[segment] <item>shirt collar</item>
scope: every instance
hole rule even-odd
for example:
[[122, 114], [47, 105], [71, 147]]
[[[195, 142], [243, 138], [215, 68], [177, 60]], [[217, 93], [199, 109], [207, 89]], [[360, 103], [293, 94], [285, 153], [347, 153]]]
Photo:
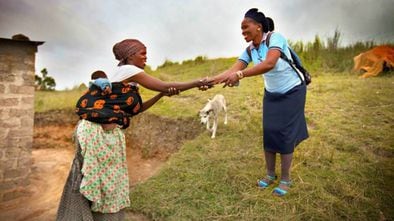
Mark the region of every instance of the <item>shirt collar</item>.
[[[263, 35], [262, 39], [260, 43], [260, 46], [264, 41], [265, 43], [265, 41], [267, 37], [268, 33], [263, 33]], [[251, 41], [250, 46], [251, 51], [253, 49], [258, 49], [253, 45], [253, 41], [252, 43]]]

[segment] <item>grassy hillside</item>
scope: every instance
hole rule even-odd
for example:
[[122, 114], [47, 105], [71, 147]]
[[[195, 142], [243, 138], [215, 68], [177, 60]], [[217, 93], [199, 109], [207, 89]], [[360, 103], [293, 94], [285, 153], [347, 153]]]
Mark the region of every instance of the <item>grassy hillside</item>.
[[261, 142], [261, 103], [263, 86], [260, 77], [242, 80], [240, 88], [223, 88], [217, 87], [204, 93], [194, 90], [184, 93], [178, 97], [166, 99], [159, 105], [153, 108], [150, 112], [168, 116], [192, 116], [202, 107], [207, 99], [217, 93], [223, 93], [229, 104], [229, 125], [220, 124], [216, 140], [210, 139], [208, 132], [184, 145], [182, 149], [172, 157], [159, 174], [133, 190], [131, 194], [132, 210], [143, 213], [154, 219], [163, 220], [290, 220], [376, 220], [384, 217], [393, 220], [394, 214], [392, 206], [386, 202], [393, 202], [394, 168], [393, 160], [394, 146], [394, 111], [393, 89], [394, 79], [392, 74], [370, 79], [359, 79], [354, 75], [346, 73], [326, 73], [315, 78], [313, 83], [309, 88], [306, 109], [310, 138], [299, 146], [296, 151], [292, 168], [294, 185], [289, 195], [284, 198], [276, 198], [271, 195], [272, 188], [261, 190], [255, 187], [256, 180], [264, 174], [264, 163]]
[[[263, 84], [260, 77], [244, 79], [239, 87], [231, 88], [222, 88], [218, 86], [205, 92], [194, 89], [173, 97], [163, 99], [148, 112], [172, 118], [187, 117], [196, 117], [197, 112], [209, 99], [219, 92], [227, 98], [229, 113], [229, 124], [224, 127], [222, 117], [216, 139], [211, 139], [208, 132], [186, 143], [178, 152], [173, 155], [159, 173], [144, 183], [136, 186], [131, 193], [131, 210], [142, 213], [155, 220], [326, 220], [394, 220], [393, 198], [394, 174], [394, 89], [394, 76], [392, 72], [371, 79], [360, 79], [355, 75], [347, 72], [329, 73], [322, 71], [314, 74], [313, 82], [308, 88], [306, 114], [310, 137], [296, 149], [292, 169], [292, 177], [294, 184], [287, 197], [279, 198], [271, 196], [272, 187], [266, 190], [260, 190], [255, 185], [256, 180], [264, 175], [264, 164], [262, 148], [262, 139], [261, 110], [263, 91]], [[152, 74], [164, 80], [188, 80], [217, 73], [231, 65], [235, 58], [226, 59], [206, 60], [202, 58], [180, 64], [168, 62]], [[54, 108], [72, 108], [81, 91], [76, 91], [36, 93], [36, 111], [44, 111]], [[154, 96], [154, 92], [141, 89], [144, 99]]]

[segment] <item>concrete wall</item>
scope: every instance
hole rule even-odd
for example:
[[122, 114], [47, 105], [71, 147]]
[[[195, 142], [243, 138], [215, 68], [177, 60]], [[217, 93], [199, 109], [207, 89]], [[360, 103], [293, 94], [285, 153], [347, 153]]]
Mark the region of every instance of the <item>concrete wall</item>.
[[34, 109], [34, 87], [35, 65], [35, 54], [40, 43], [28, 41], [20, 41], [0, 38], [0, 43], [0, 202], [14, 199], [24, 194], [24, 187], [29, 184], [29, 175], [31, 171], [31, 151], [33, 139]]

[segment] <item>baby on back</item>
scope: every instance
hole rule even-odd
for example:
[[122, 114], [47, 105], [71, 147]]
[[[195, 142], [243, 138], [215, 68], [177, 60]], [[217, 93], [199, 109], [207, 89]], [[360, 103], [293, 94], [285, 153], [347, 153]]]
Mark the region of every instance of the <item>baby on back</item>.
[[106, 74], [101, 70], [97, 70], [91, 74], [91, 80], [89, 83], [89, 89], [77, 100], [75, 113], [82, 119], [101, 124], [110, 124], [114, 123], [119, 125], [126, 129], [129, 125], [129, 118], [140, 113], [142, 105], [142, 100], [137, 87], [129, 84], [125, 84], [121, 82], [113, 82], [111, 83]]
[[112, 92], [112, 87], [111, 83], [104, 72], [100, 70], [93, 72], [91, 76], [91, 80], [89, 83], [89, 89], [91, 90], [93, 86], [93, 85], [98, 87], [102, 90], [103, 94], [111, 94]]

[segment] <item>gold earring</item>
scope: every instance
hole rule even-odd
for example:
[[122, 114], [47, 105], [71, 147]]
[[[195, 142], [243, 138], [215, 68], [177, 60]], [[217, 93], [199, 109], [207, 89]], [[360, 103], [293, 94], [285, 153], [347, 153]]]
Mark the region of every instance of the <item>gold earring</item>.
[[259, 28], [256, 30], [260, 31], [262, 29]]

